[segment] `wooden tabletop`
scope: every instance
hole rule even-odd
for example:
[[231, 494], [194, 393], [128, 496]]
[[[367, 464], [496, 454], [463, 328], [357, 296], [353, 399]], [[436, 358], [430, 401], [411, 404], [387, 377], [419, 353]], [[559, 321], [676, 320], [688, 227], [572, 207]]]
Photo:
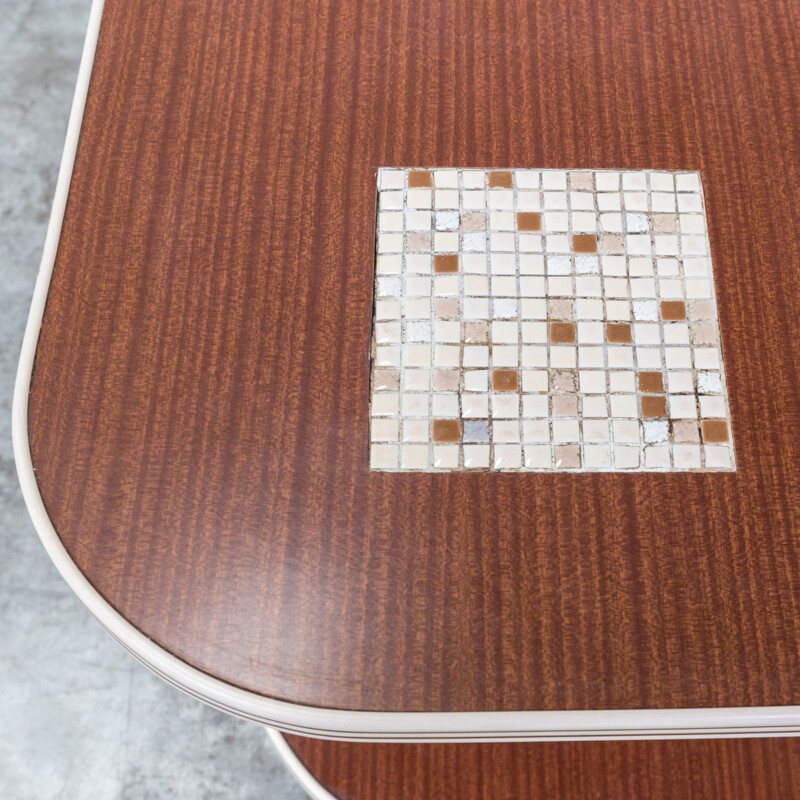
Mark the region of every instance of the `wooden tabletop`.
[[[190, 666], [248, 692], [310, 706], [367, 711], [490, 711], [765, 706], [799, 704], [800, 462], [797, 309], [799, 290], [800, 126], [800, 6], [789, 2], [664, 0], [548, 2], [184, 0], [173, 2], [107, 0], [31, 385], [28, 435], [41, 498], [68, 556], [103, 599], [149, 640]], [[368, 402], [377, 168], [409, 165], [664, 169], [699, 170], [703, 178], [737, 462], [736, 472], [696, 474], [445, 474], [369, 472]]]
[[800, 796], [796, 775], [800, 769], [800, 740], [796, 738], [669, 741], [470, 744], [374, 744], [321, 741], [289, 735], [287, 745], [316, 782], [310, 795], [321, 800], [495, 800], [519, 800], [523, 798], [546, 798], [550, 800], [618, 800], [624, 798], [654, 800], [713, 800], [763, 800], [768, 797], [795, 800]]

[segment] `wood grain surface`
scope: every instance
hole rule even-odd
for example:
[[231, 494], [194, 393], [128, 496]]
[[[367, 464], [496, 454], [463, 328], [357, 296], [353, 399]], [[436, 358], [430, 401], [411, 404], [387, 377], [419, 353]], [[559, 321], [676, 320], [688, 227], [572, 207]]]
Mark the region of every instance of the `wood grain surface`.
[[322, 785], [339, 800], [579, 800], [779, 800], [800, 799], [800, 739], [749, 739], [499, 744], [360, 744], [315, 740], [292, 736], [286, 738], [296, 754]]
[[[784, 0], [589, 0], [534, 2], [498, 0], [177, 0], [107, 1], [67, 210], [40, 340], [30, 400], [30, 441], [42, 495], [59, 535], [80, 569], [115, 609], [168, 651], [214, 676], [254, 692], [305, 704], [346, 709], [423, 711], [741, 706], [800, 704], [800, 547], [798, 338], [800, 165], [800, 4]], [[738, 466], [736, 474], [389, 474], [368, 472], [368, 395], [376, 169], [381, 165], [430, 165], [698, 169], [703, 173]]]

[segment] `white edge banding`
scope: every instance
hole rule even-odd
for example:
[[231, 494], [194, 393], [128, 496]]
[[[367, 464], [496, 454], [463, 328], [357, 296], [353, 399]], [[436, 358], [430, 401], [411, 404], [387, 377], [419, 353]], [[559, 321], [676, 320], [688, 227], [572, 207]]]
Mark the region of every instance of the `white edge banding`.
[[[43, 505], [33, 467], [28, 436], [28, 399], [35, 354], [67, 200], [105, 0], [93, 0], [44, 249], [23, 341], [13, 398], [12, 431], [14, 455], [21, 488], [32, 522], [50, 558], [71, 589], [102, 626], [138, 660], [174, 686], [219, 709], [288, 732], [320, 738], [356, 741], [431, 742], [436, 741], [534, 741], [600, 739], [644, 739], [785, 736], [800, 734], [800, 706], [687, 709], [409, 713], [351, 711], [312, 707], [281, 701], [235, 687], [186, 664], [152, 641], [112, 608], [90, 584], [67, 553]], [[330, 794], [314, 795], [328, 800]]]
[[336, 800], [335, 796], [329, 792], [312, 774], [288, 744], [282, 734], [273, 728], [268, 728], [268, 735], [271, 742], [281, 758], [294, 777], [310, 797], [314, 800]]

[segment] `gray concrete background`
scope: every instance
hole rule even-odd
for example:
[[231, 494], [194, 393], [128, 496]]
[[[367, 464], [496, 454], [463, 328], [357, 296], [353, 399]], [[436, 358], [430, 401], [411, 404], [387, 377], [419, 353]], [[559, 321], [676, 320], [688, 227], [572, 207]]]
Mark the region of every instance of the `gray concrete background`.
[[51, 565], [32, 528], [18, 487], [10, 440], [11, 395], [17, 359], [50, 209], [90, 4], [89, 0], [0, 0], [0, 687], [0, 799], [5, 800], [104, 800], [112, 797], [127, 800], [214, 800], [218, 798], [299, 800], [305, 796], [269, 745], [263, 727], [218, 712], [166, 685], [127, 655], [88, 615]]

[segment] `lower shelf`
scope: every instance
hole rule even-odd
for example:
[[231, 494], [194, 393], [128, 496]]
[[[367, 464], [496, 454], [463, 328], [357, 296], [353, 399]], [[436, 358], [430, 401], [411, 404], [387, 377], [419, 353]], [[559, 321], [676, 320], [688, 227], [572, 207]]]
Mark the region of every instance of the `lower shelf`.
[[334, 742], [271, 733], [284, 758], [312, 797], [329, 800], [524, 800], [535, 797], [550, 800], [619, 800], [623, 798], [654, 800], [717, 800], [800, 799], [800, 738], [703, 739], [697, 740], [457, 744], [385, 744]]

